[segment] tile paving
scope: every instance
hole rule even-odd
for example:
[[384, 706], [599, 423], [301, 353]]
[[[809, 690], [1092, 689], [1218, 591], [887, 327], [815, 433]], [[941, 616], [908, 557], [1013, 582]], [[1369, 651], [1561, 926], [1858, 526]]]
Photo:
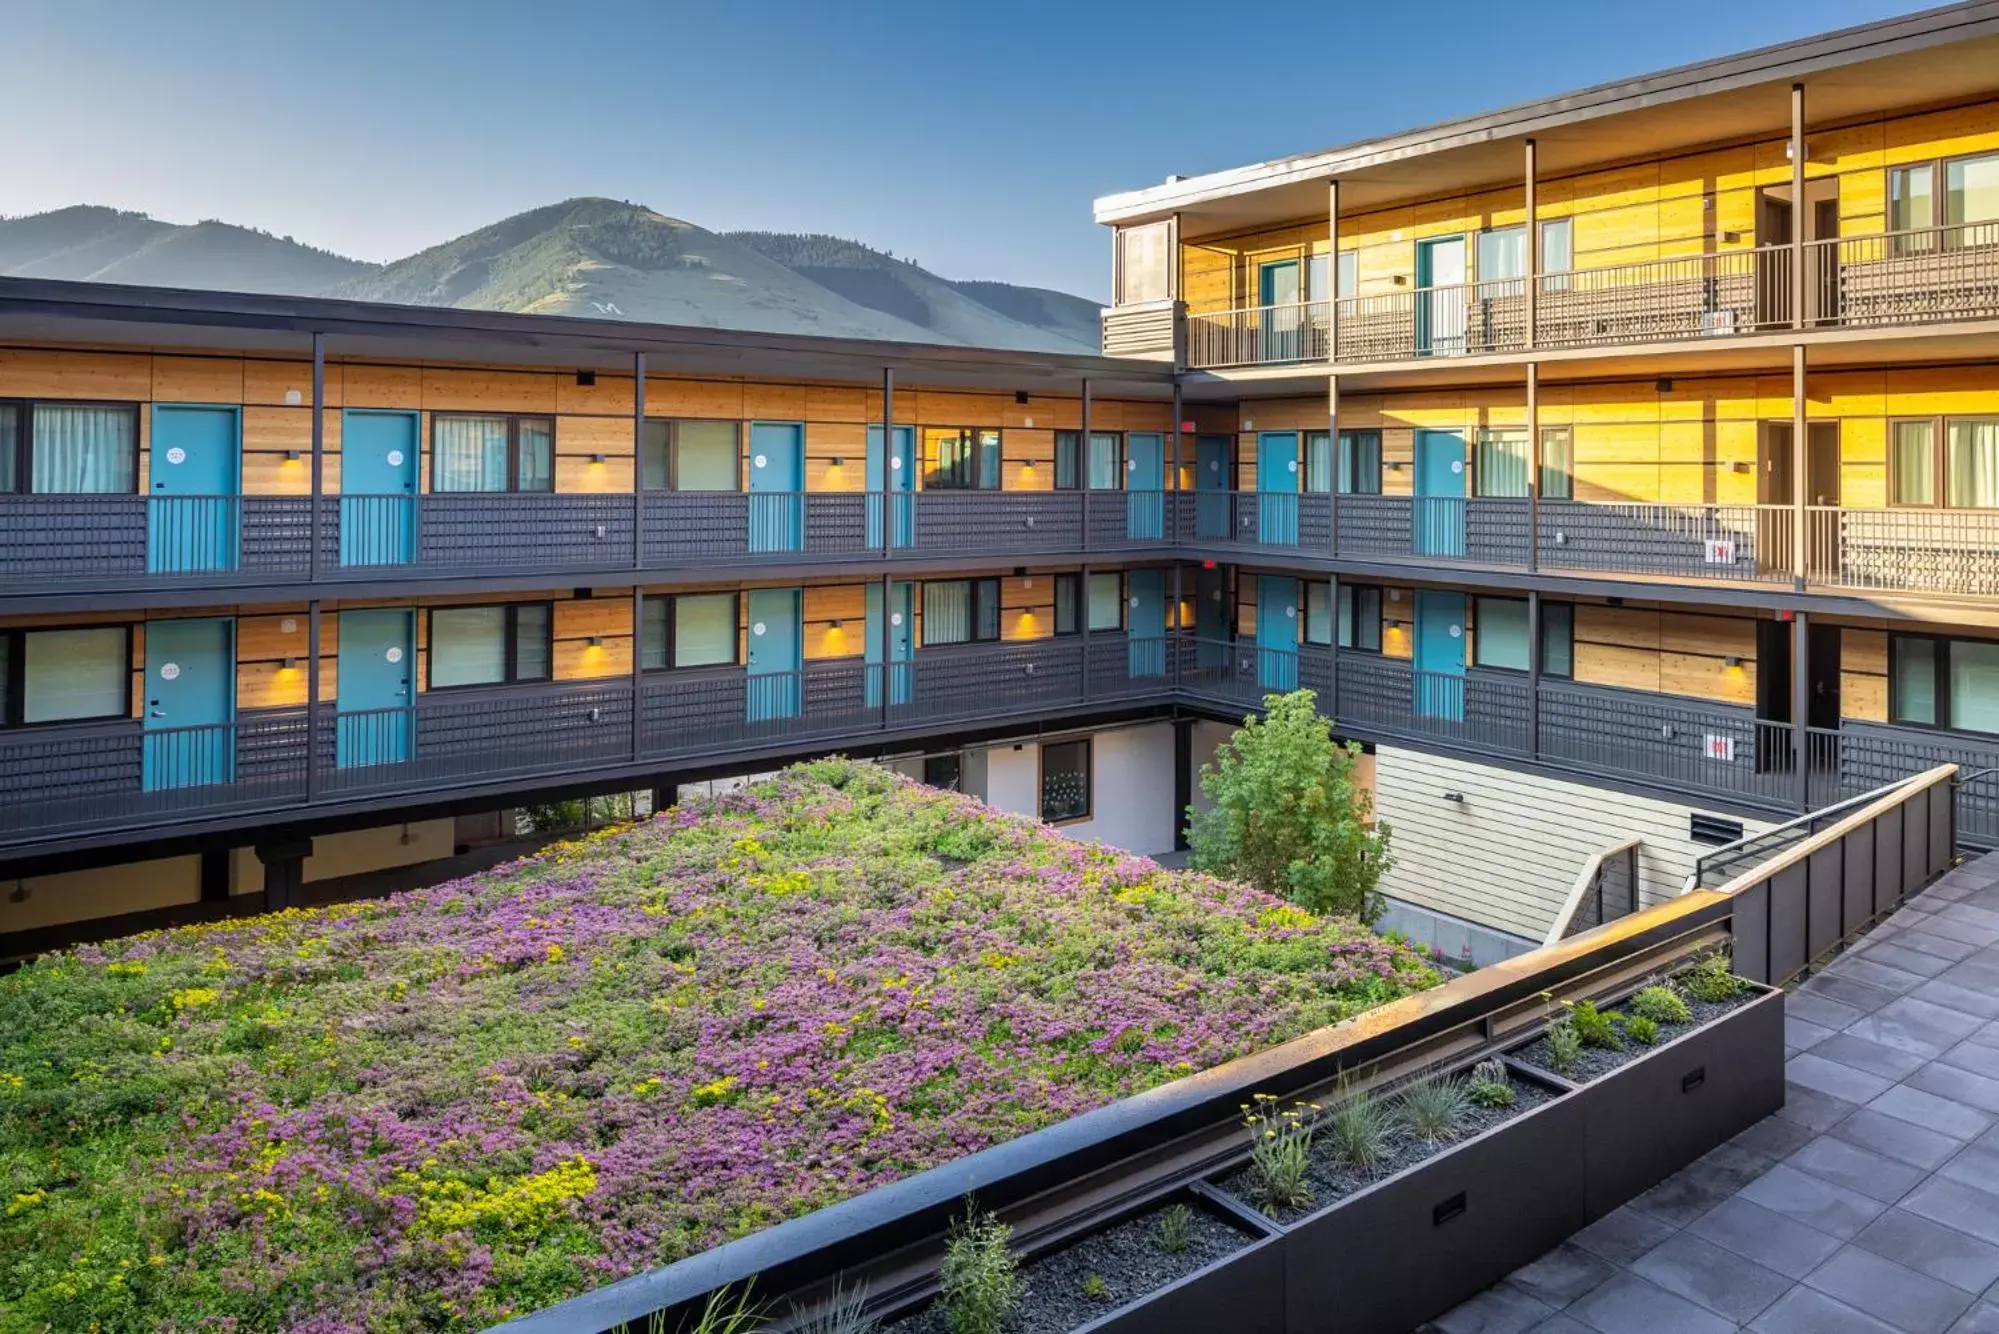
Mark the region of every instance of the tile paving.
[[1665, 1334], [1747, 1330], [1760, 1334], [1999, 1334], [1999, 852], [1953, 870], [1793, 993], [1787, 1003], [1787, 1106], [1482, 1294], [1424, 1327], [1424, 1334]]

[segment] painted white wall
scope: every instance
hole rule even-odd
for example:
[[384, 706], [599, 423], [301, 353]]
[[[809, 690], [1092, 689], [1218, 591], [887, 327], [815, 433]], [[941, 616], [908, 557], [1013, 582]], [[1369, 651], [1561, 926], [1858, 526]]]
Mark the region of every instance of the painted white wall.
[[[1159, 723], [1092, 733], [1092, 817], [1058, 826], [1063, 834], [1149, 855], [1172, 851], [1174, 839], [1174, 750], [1172, 725]], [[1039, 742], [987, 747], [981, 753], [985, 769], [985, 801], [1000, 809], [1039, 818]], [[974, 765], [966, 764], [968, 789]]]
[[[1705, 808], [1639, 796], [1460, 759], [1382, 745], [1376, 754], [1376, 813], [1392, 827], [1394, 864], [1380, 884], [1381, 892], [1393, 898], [1536, 940], [1546, 933], [1589, 856], [1628, 838], [1640, 837], [1641, 900], [1649, 905], [1677, 894], [1704, 847], [1688, 838], [1690, 814]], [[1770, 822], [1743, 818], [1745, 834], [1768, 828]], [[1463, 793], [1462, 803], [1445, 799], [1445, 792]]]

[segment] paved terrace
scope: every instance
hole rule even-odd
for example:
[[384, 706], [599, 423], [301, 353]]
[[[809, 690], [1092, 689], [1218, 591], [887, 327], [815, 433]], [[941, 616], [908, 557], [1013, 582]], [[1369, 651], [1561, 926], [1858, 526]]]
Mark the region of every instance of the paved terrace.
[[1999, 1334], [1999, 852], [1951, 871], [1788, 997], [1787, 1107], [1428, 1327], [1443, 1334], [1697, 1334], [1743, 1329], [1771, 1334]]

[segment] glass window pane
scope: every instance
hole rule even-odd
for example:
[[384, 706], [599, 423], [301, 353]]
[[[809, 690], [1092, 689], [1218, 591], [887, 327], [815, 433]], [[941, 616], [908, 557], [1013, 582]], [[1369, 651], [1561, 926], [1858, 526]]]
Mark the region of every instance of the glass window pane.
[[1475, 466], [1476, 494], [1482, 497], [1503, 498], [1524, 498], [1527, 494], [1529, 455], [1527, 432], [1520, 430], [1486, 430], [1479, 436]]
[[1891, 426], [1889, 471], [1891, 503], [1898, 505], [1935, 505], [1935, 446], [1933, 421], [1896, 421]]
[[1573, 609], [1569, 604], [1543, 602], [1541, 610], [1543, 654], [1542, 671], [1544, 675], [1567, 678], [1573, 675]]
[[1306, 285], [1306, 299], [1314, 302], [1326, 300], [1330, 294], [1327, 292], [1329, 256], [1323, 252], [1309, 257], [1307, 266]]
[[1059, 635], [1073, 634], [1079, 630], [1078, 611], [1080, 576], [1073, 574], [1055, 575], [1054, 597], [1055, 633]]
[[641, 669], [660, 669], [668, 666], [667, 635], [669, 601], [661, 598], [649, 598], [642, 603], [641, 646]]
[[1123, 629], [1124, 600], [1121, 574], [1113, 573], [1092, 573], [1089, 578], [1088, 597], [1088, 628], [1092, 631], [1114, 631]]
[[1313, 580], [1306, 583], [1306, 643], [1325, 645], [1332, 643], [1331, 587], [1327, 582]]
[[1341, 251], [1338, 260], [1336, 278], [1339, 294], [1343, 296], [1355, 295], [1357, 287], [1357, 250], [1349, 250]]
[[521, 419], [517, 425], [519, 447], [518, 490], [525, 492], [553, 492], [554, 427], [551, 420], [539, 418]]
[[[1969, 224], [1999, 221], [1999, 153], [1949, 162], [1946, 166], [1945, 220], [1947, 224]], [[1978, 235], [1964, 239], [1983, 243], [1997, 239], [1982, 231]]]
[[1999, 733], [1999, 643], [1959, 640], [1950, 642], [1949, 670], [1950, 727], [1971, 731]]
[[922, 642], [927, 645], [967, 643], [971, 638], [972, 594], [969, 580], [925, 582], [922, 591]]
[[21, 434], [19, 408], [0, 404], [0, 493], [14, 492], [20, 489], [18, 462]]
[[1090, 744], [1088, 740], [1044, 744], [1041, 749], [1042, 780], [1041, 803], [1041, 818], [1045, 821], [1075, 820], [1087, 817], [1090, 811]]
[[1381, 439], [1378, 431], [1344, 431], [1340, 433], [1339, 491], [1344, 494], [1381, 494]]
[[1091, 433], [1088, 484], [1090, 489], [1114, 490], [1122, 488], [1121, 439], [1117, 434], [1103, 433]]
[[738, 620], [735, 594], [684, 595], [674, 598], [674, 667], [684, 667], [734, 664], [737, 658]]
[[1079, 438], [1077, 432], [1065, 431], [1056, 433], [1055, 444], [1055, 477], [1054, 484], [1057, 489], [1075, 489], [1079, 488], [1078, 469]]
[[431, 687], [435, 688], [500, 682], [506, 679], [507, 654], [505, 606], [442, 608], [431, 611], [428, 649]]
[[676, 489], [683, 491], [732, 492], [740, 489], [740, 466], [736, 423], [709, 421], [684, 421], [676, 424], [678, 458], [677, 463]]
[[1000, 587], [998, 579], [981, 579], [976, 582], [973, 591], [975, 618], [974, 639], [981, 641], [994, 641], [1000, 638]]
[[120, 717], [129, 714], [131, 665], [126, 630], [111, 628], [34, 632], [23, 635], [23, 721], [29, 723], [105, 717]]
[[433, 490], [440, 492], [494, 492], [508, 489], [508, 422], [502, 417], [439, 415], [433, 416]]
[[1572, 221], [1565, 218], [1541, 222], [1541, 252], [1540, 271], [1545, 274], [1566, 273], [1573, 268]]
[[73, 494], [134, 493], [137, 488], [134, 414], [128, 409], [105, 407], [39, 404], [33, 406], [33, 448], [31, 490], [40, 493]]
[[1977, 508], [1999, 508], [1999, 420], [1950, 421], [1946, 429], [1946, 503], [1952, 507]]
[[1308, 492], [1327, 493], [1332, 490], [1333, 472], [1331, 437], [1328, 432], [1309, 432], [1305, 437], [1306, 472], [1304, 489]]
[[520, 604], [515, 607], [515, 680], [549, 680], [551, 673], [551, 607], [546, 604]]
[[978, 477], [977, 486], [983, 489], [999, 489], [1001, 482], [1001, 466], [1002, 462], [1001, 433], [997, 430], [985, 430], [976, 433]]
[[1569, 427], [1543, 428], [1541, 439], [1542, 462], [1540, 483], [1542, 497], [1554, 499], [1573, 499], [1572, 460], [1572, 437]]
[[1889, 174], [1889, 209], [1888, 226], [1891, 231], [1902, 231], [1931, 226], [1933, 222], [1933, 166], [1923, 165], [1891, 170]]
[[1481, 232], [1478, 238], [1478, 278], [1480, 282], [1523, 277], [1526, 269], [1524, 228], [1518, 226]]
[[1935, 688], [1935, 643], [1930, 639], [1897, 636], [1892, 643], [1891, 721], [1930, 726], [1937, 723]]
[[1477, 666], [1528, 671], [1528, 608], [1524, 600], [1479, 597], [1476, 601], [1475, 641]]
[[640, 457], [640, 485], [642, 490], [666, 490], [670, 474], [668, 459], [669, 422], [648, 419], [644, 425], [644, 435]]

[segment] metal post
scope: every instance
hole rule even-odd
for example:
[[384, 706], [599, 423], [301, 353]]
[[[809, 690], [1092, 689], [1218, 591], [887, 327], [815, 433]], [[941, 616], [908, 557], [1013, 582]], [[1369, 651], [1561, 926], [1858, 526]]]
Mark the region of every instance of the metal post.
[[1790, 149], [1791, 163], [1791, 256], [1792, 266], [1791, 283], [1794, 327], [1803, 328], [1805, 321], [1805, 303], [1804, 233], [1807, 216], [1804, 195], [1805, 178], [1804, 85], [1800, 82], [1792, 84]]
[[308, 602], [307, 678], [305, 801], [310, 804], [317, 797], [318, 779], [317, 770], [318, 748], [317, 744], [320, 697], [321, 617], [321, 601], [316, 597]]
[[1806, 349], [1802, 343], [1792, 346], [1792, 386], [1793, 410], [1791, 451], [1793, 524], [1792, 545], [1794, 587], [1801, 593], [1806, 586], [1808, 468], [1809, 464], [1806, 369]]
[[1527, 568], [1530, 572], [1538, 570], [1538, 549], [1540, 525], [1541, 480], [1543, 461], [1541, 433], [1539, 419], [1539, 376], [1537, 363], [1529, 362], [1526, 368], [1526, 412], [1529, 441], [1529, 470], [1527, 480], [1528, 517]]
[[1169, 625], [1170, 636], [1169, 641], [1173, 646], [1171, 656], [1173, 684], [1178, 685], [1177, 672], [1185, 628], [1183, 614], [1183, 564], [1176, 561], [1172, 568], [1172, 609]]
[[630, 748], [632, 760], [636, 763], [642, 755], [642, 714], [644, 598], [643, 586], [635, 583], [631, 597], [631, 664], [630, 668], [631, 706]]
[[1079, 576], [1078, 605], [1077, 612], [1081, 647], [1082, 668], [1080, 676], [1082, 684], [1081, 698], [1088, 699], [1089, 688], [1090, 582], [1090, 567], [1083, 564]]
[[[881, 615], [880, 676], [881, 728], [886, 731], [889, 725], [893, 680], [892, 586], [890, 574], [885, 569], [881, 577]], [[885, 450], [884, 461], [885, 481], [887, 454]]]
[[1329, 503], [1331, 512], [1330, 525], [1330, 554], [1337, 556], [1339, 551], [1340, 503], [1339, 473], [1342, 454], [1339, 430], [1339, 380], [1337, 374], [1328, 374], [1328, 413], [1329, 459], [1331, 470]]
[[1533, 138], [1527, 138], [1524, 147], [1524, 216], [1526, 262], [1526, 278], [1524, 291], [1525, 345], [1529, 350], [1536, 346], [1537, 303], [1541, 256], [1539, 244], [1537, 200], [1537, 144]]
[[1809, 731], [1808, 726], [1810, 695], [1809, 684], [1811, 666], [1809, 650], [1808, 614], [1800, 610], [1794, 613], [1791, 694], [1792, 729], [1795, 772], [1795, 802], [1801, 812], [1810, 810], [1809, 765]]
[[1529, 664], [1528, 681], [1526, 753], [1531, 756], [1538, 755], [1539, 718], [1540, 706], [1539, 694], [1544, 666], [1543, 662], [1541, 626], [1542, 616], [1541, 594], [1536, 590], [1528, 590], [1528, 650]]
[[1171, 508], [1164, 535], [1169, 547], [1180, 540], [1180, 523], [1179, 519], [1182, 457], [1182, 414], [1184, 410], [1181, 386], [1176, 374], [1172, 389], [1171, 481], [1168, 490], [1173, 494], [1162, 498], [1162, 509]]
[[[643, 521], [644, 517], [643, 488], [643, 470], [646, 429], [646, 355], [642, 350], [633, 353], [634, 367], [634, 408], [633, 412], [634, 452], [632, 563], [634, 569], [644, 569]], [[636, 719], [636, 668], [639, 627], [635, 588], [633, 636], [635, 675], [634, 710]], [[636, 721], [633, 732], [636, 738]]]
[[[890, 513], [889, 497], [894, 494], [891, 478], [896, 452], [893, 445], [894, 419], [894, 377], [892, 368], [883, 367], [883, 429], [881, 494], [878, 500], [881, 516], [882, 554], [886, 559], [893, 545], [893, 517]], [[887, 589], [884, 585], [883, 620], [886, 627], [888, 616]], [[885, 653], [883, 661], [884, 677], [886, 679], [888, 659]]]
[[1328, 363], [1337, 364], [1339, 360], [1339, 302], [1341, 295], [1338, 284], [1339, 226], [1339, 185], [1337, 180], [1328, 180], [1329, 255], [1328, 264]]
[[310, 428], [311, 458], [310, 462], [309, 569], [311, 579], [315, 582], [320, 578], [321, 564], [324, 438], [323, 425], [324, 391], [324, 334], [315, 331], [312, 335], [312, 410]]
[[1085, 378], [1080, 381], [1080, 416], [1077, 457], [1077, 482], [1082, 511], [1082, 549], [1090, 549], [1090, 523], [1091, 501], [1089, 482], [1089, 468], [1092, 450], [1091, 443], [1091, 388], [1089, 379]]
[[1339, 577], [1336, 573], [1329, 576], [1329, 612], [1331, 621], [1329, 655], [1329, 690], [1332, 697], [1324, 702], [1319, 712], [1337, 725], [1340, 651], [1339, 636]]

